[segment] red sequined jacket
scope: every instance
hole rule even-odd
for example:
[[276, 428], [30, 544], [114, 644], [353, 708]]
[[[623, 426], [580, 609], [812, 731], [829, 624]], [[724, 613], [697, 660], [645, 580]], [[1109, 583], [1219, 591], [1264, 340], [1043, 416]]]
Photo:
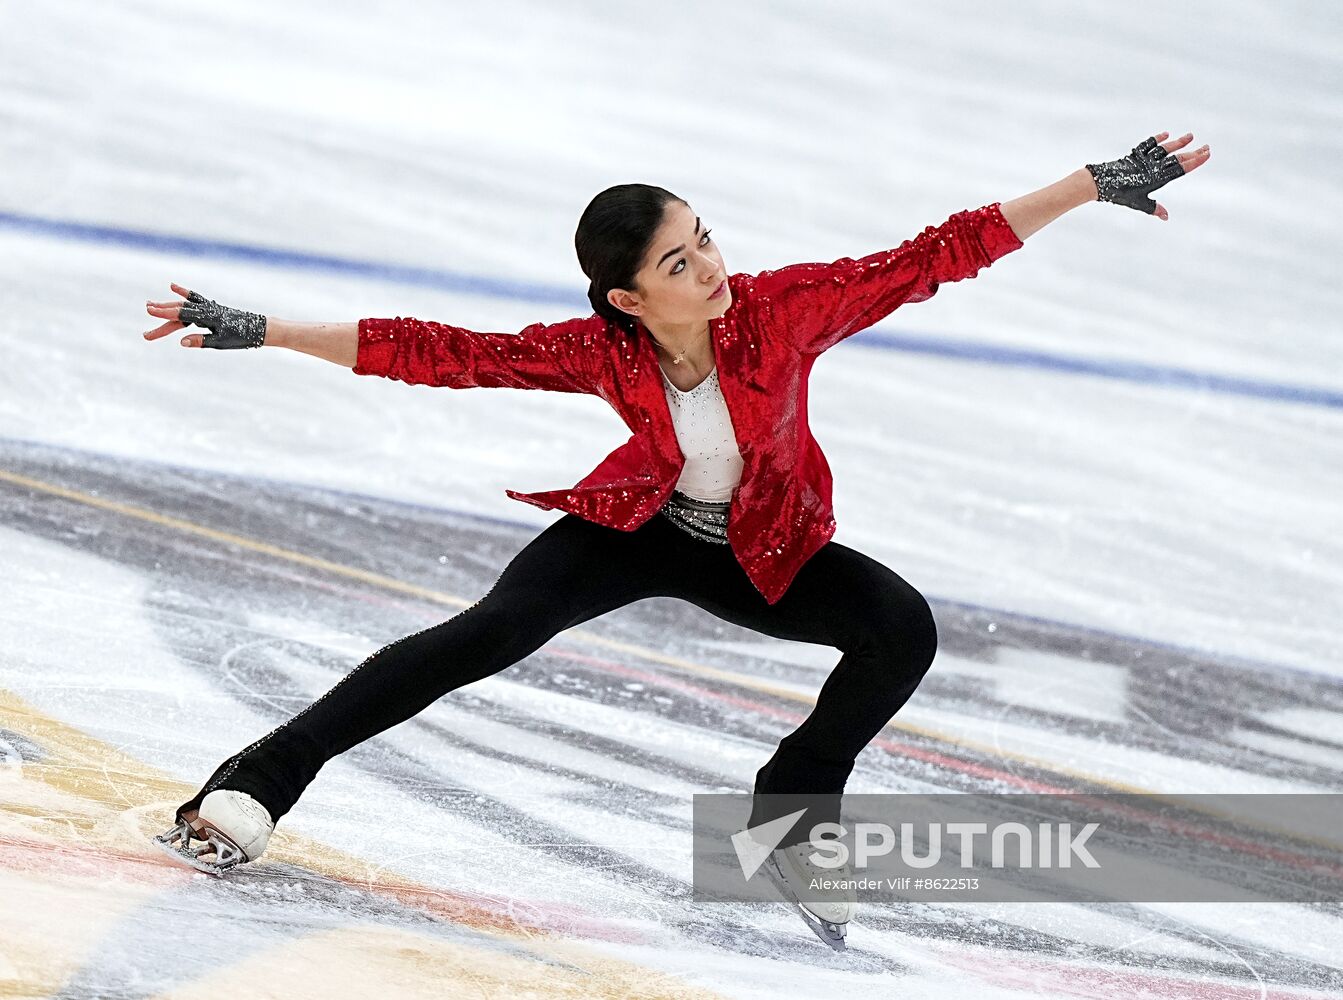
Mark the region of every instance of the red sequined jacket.
[[[830, 263], [800, 263], [753, 275], [731, 274], [732, 305], [709, 324], [718, 376], [743, 460], [742, 479], [732, 498], [727, 533], [732, 550], [757, 589], [771, 605], [783, 595], [799, 568], [834, 535], [831, 471], [806, 421], [808, 377], [818, 355], [904, 304], [929, 299], [941, 283], [966, 279], [1022, 244], [995, 204], [960, 212], [895, 248]], [[588, 317], [528, 326], [517, 334], [481, 333], [446, 324], [405, 318], [359, 320], [356, 373], [451, 388], [502, 387], [596, 394], [609, 403], [633, 433], [586, 477], [570, 488], [525, 494], [506, 489], [507, 496], [546, 509], [559, 509], [623, 531], [632, 531], [656, 514], [674, 488], [684, 464], [665, 395], [653, 345], [642, 324], [634, 337], [594, 313]]]

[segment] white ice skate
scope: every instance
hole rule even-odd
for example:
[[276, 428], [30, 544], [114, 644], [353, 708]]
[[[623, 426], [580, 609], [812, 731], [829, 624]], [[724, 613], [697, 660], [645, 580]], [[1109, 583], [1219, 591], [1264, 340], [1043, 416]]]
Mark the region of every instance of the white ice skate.
[[[812, 862], [809, 857], [815, 850], [807, 841], [793, 846], [776, 848], [765, 861], [764, 868], [776, 885], [798, 906], [803, 918], [820, 939], [838, 951], [846, 950], [845, 938], [848, 924], [856, 904], [856, 892], [853, 886], [854, 874], [847, 864], [834, 868], [823, 867]], [[812, 887], [813, 878], [839, 883], [844, 888]]]
[[[218, 875], [238, 865], [256, 860], [264, 851], [274, 827], [269, 812], [251, 796], [239, 791], [220, 789], [208, 793], [202, 800], [194, 820], [182, 819], [176, 826], [152, 839], [169, 855], [201, 871]], [[192, 838], [205, 842], [196, 848], [191, 845]]]

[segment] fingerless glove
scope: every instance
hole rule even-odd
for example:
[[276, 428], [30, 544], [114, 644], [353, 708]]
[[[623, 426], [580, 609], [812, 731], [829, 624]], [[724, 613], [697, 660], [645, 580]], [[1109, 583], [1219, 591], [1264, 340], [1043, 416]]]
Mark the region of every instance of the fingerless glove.
[[193, 291], [188, 291], [188, 303], [180, 307], [178, 320], [185, 325], [196, 325], [212, 331], [202, 336], [202, 346], [219, 349], [255, 348], [263, 346], [266, 333], [266, 316], [224, 306]]
[[1098, 200], [1119, 204], [1150, 214], [1155, 213], [1156, 203], [1149, 194], [1185, 172], [1178, 159], [1161, 146], [1153, 135], [1135, 146], [1127, 156], [1112, 161], [1085, 165], [1097, 184]]

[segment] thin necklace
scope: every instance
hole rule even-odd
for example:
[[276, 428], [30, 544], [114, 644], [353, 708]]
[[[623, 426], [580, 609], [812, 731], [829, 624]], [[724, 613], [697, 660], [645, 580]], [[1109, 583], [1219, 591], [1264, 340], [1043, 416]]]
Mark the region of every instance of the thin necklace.
[[[673, 359], [673, 364], [680, 364], [688, 352], [689, 348], [687, 348], [676, 355]], [[657, 342], [655, 337], [654, 338], [656, 344], [669, 354], [671, 353], [669, 349]]]
[[[682, 351], [673, 358], [673, 364], [680, 364], [688, 352], [688, 348]], [[665, 352], [671, 355], [671, 351], [654, 339], [657, 346]]]

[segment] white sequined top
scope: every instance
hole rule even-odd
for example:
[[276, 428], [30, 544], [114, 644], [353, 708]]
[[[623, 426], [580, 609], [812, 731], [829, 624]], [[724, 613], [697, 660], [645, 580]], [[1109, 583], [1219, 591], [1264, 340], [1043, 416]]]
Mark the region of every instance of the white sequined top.
[[675, 488], [689, 496], [706, 501], [728, 501], [740, 481], [743, 463], [715, 367], [699, 385], [687, 392], [674, 386], [659, 365], [677, 438], [686, 461]]

